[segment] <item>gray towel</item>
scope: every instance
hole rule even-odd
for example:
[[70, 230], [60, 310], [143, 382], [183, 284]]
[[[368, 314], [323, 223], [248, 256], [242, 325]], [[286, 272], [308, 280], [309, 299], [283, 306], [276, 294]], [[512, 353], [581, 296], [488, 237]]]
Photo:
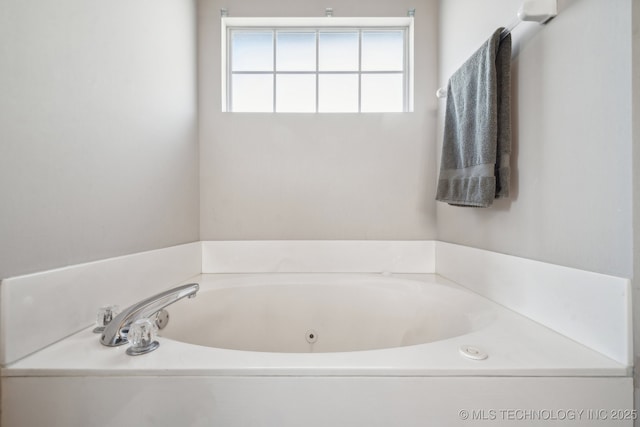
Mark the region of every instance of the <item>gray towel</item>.
[[500, 35], [503, 29], [499, 27], [484, 45], [466, 61], [451, 77], [448, 84], [443, 146], [436, 200], [459, 206], [488, 207], [492, 205], [494, 198], [509, 197], [509, 159], [511, 148], [510, 102], [510, 79], [511, 37], [509, 33], [501, 42]]

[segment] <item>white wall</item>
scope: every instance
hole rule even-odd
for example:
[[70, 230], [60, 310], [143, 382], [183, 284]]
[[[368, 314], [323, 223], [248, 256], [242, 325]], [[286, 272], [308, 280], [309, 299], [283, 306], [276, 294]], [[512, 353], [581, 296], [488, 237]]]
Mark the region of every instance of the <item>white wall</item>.
[[[632, 231], [631, 46], [631, 0], [558, 0], [559, 16], [543, 27], [521, 25], [514, 33], [514, 40], [519, 47], [512, 64], [514, 143], [512, 163], [514, 194], [510, 200], [497, 202], [490, 210], [459, 208], [437, 203], [438, 236], [441, 240], [592, 271], [632, 278]], [[522, 0], [441, 0], [440, 5], [440, 85], [444, 86], [448, 78], [462, 63], [496, 28], [513, 22]]]
[[0, 261], [0, 278], [76, 263], [173, 245], [198, 239], [198, 191], [195, 3], [191, 0], [148, 0], [95, 2], [83, 0], [38, 1], [34, 0], [5, 0], [0, 3]]
[[[437, 1], [383, 0], [367, 2], [348, 0], [335, 4], [318, 1], [207, 0], [199, 2], [200, 52], [200, 85], [201, 239], [206, 240], [280, 239], [431, 239], [435, 237], [435, 136], [437, 103], [433, 95], [436, 88], [437, 34]], [[323, 16], [325, 7], [333, 7], [335, 16], [406, 16], [408, 8], [415, 8], [416, 69], [415, 112], [403, 114], [248, 114], [221, 113], [220, 36], [220, 10], [228, 7], [229, 16]]]
[[[632, 45], [632, 87], [633, 105], [632, 109], [633, 129], [633, 207], [634, 269], [633, 291], [634, 317], [634, 331], [635, 367], [635, 383], [638, 388], [640, 384], [640, 296], [640, 279], [638, 278], [640, 270], [640, 3], [634, 0], [632, 7], [632, 32], [633, 36]], [[635, 407], [640, 409], [640, 391], [636, 388], [635, 397]], [[635, 422], [640, 426], [640, 421]]]

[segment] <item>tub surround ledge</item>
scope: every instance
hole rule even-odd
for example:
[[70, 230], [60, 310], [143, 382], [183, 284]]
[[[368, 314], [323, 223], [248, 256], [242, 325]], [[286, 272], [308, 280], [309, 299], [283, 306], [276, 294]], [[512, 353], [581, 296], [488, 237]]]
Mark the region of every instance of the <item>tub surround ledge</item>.
[[[576, 416], [570, 423], [587, 422], [594, 426], [608, 426], [616, 416], [616, 426], [633, 426], [633, 381], [629, 356], [631, 341], [629, 280], [438, 242], [200, 242], [3, 280], [0, 286], [1, 383], [0, 424], [9, 425], [83, 427], [101, 419], [102, 425], [148, 427], [182, 425], [224, 425], [230, 427], [265, 424], [287, 427], [347, 424], [356, 427], [397, 425], [416, 427], [429, 424], [461, 427], [483, 421], [505, 425], [534, 426], [551, 418], [511, 418], [520, 416], [543, 417]], [[127, 305], [152, 294], [187, 281], [198, 281], [204, 290], [241, 277], [268, 277], [268, 281], [296, 280], [296, 273], [333, 280], [339, 273], [348, 276], [389, 277], [413, 280], [417, 286], [450, 286], [496, 314], [488, 325], [465, 334], [423, 344], [375, 350], [332, 353], [272, 353], [232, 350], [189, 344], [162, 337], [159, 350], [143, 356], [127, 356], [123, 347], [108, 348], [101, 345], [91, 326], [98, 306], [110, 303]], [[479, 346], [490, 355], [485, 361], [472, 360], [460, 354], [461, 346]]]
[[108, 304], [118, 304], [123, 307], [145, 297], [185, 281], [201, 273], [328, 273], [437, 274], [527, 317], [625, 366], [631, 366], [631, 312], [630, 281], [625, 278], [614, 277], [437, 241], [210, 241], [193, 243], [6, 279], [0, 284], [0, 363], [5, 366], [88, 327], [93, 323], [97, 307]]
[[632, 331], [631, 284], [629, 279], [596, 273], [439, 241], [436, 245], [437, 260], [436, 265], [437, 273], [481, 295], [556, 331], [625, 365], [632, 365]]
[[0, 364], [7, 365], [75, 333], [91, 325], [95, 320], [98, 308], [105, 305], [116, 304], [123, 308], [160, 290], [165, 289], [200, 273], [201, 247], [199, 242], [186, 244], [91, 262], [5, 279], [0, 284]]

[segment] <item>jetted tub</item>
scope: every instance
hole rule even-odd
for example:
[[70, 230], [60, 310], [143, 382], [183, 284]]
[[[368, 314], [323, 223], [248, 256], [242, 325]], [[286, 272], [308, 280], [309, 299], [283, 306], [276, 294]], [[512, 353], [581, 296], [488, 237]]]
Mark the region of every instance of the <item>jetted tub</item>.
[[[614, 410], [631, 411], [632, 381], [629, 368], [434, 274], [399, 275], [363, 274], [264, 274], [260, 275], [204, 274], [184, 282], [200, 282], [198, 297], [170, 305], [168, 326], [160, 332], [160, 349], [142, 356], [127, 356], [124, 347], [106, 348], [88, 328], [3, 369], [2, 426], [178, 426], [350, 426], [383, 427], [466, 426], [489, 422], [493, 425], [529, 426], [571, 416], [568, 426], [587, 421], [590, 426], [607, 426], [612, 420], [593, 416], [628, 415]], [[463, 350], [472, 347], [487, 355], [483, 361]], [[26, 398], [34, 411], [21, 409]], [[615, 425], [632, 425], [628, 418]]]
[[280, 275], [274, 278], [262, 275], [228, 279], [221, 282], [205, 284], [193, 300], [183, 301], [169, 307], [170, 319], [167, 327], [161, 333], [163, 337], [192, 344], [228, 349], [284, 353], [312, 353], [361, 351], [417, 345], [447, 339], [481, 329], [495, 319], [495, 311], [486, 305], [478, 304], [478, 296], [435, 282], [427, 283], [418, 281], [381, 276]]

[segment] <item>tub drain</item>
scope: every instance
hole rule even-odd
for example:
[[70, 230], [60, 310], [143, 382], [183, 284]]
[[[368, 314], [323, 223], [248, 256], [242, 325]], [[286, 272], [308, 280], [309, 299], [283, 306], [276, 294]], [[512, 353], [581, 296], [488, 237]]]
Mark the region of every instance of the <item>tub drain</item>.
[[308, 343], [312, 344], [316, 342], [318, 336], [316, 331], [312, 330], [308, 330], [305, 334], [305, 338]]
[[474, 346], [464, 345], [459, 347], [459, 352], [464, 356], [470, 359], [475, 360], [483, 360], [488, 358], [488, 354], [481, 349]]

